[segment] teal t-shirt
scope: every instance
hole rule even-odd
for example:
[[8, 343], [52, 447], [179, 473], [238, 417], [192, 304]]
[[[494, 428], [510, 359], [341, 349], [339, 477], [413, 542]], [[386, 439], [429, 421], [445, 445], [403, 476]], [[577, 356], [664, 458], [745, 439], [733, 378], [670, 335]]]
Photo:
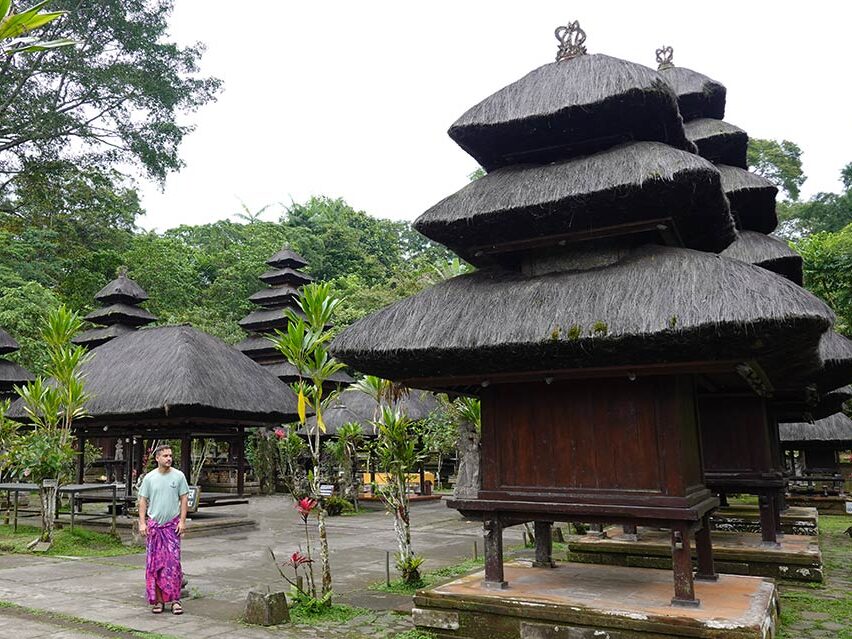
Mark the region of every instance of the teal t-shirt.
[[172, 468], [167, 472], [162, 474], [157, 468], [145, 474], [139, 490], [139, 495], [147, 499], [147, 516], [159, 523], [164, 524], [180, 514], [180, 497], [188, 493], [189, 489], [185, 476], [180, 470]]

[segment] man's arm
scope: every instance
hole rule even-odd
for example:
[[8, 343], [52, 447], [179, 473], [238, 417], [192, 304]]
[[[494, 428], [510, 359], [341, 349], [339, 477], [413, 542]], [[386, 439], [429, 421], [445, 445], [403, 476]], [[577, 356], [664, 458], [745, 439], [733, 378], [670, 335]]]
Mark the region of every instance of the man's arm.
[[147, 501], [146, 497], [139, 495], [138, 498], [138, 530], [140, 535], [145, 536], [147, 532], [146, 516], [147, 510]]
[[184, 493], [184, 494], [180, 496], [180, 519], [176, 531], [179, 535], [183, 535], [185, 531], [186, 527], [186, 520], [188, 509], [188, 493]]

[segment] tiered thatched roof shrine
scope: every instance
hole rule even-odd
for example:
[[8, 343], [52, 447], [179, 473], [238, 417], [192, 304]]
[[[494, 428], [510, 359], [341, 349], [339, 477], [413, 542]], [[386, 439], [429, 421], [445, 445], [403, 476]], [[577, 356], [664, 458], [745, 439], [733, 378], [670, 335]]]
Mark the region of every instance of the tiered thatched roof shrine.
[[[247, 337], [236, 345], [237, 349], [256, 362], [265, 367], [282, 381], [289, 384], [299, 380], [298, 371], [275, 347], [269, 338], [274, 336], [276, 330], [285, 331], [289, 320], [285, 314], [287, 308], [299, 316], [303, 314], [297, 303], [300, 287], [313, 281], [312, 277], [301, 270], [309, 264], [302, 256], [285, 246], [265, 262], [271, 267], [258, 278], [268, 286], [251, 295], [249, 300], [259, 307], [239, 321], [239, 325], [248, 333]], [[341, 370], [329, 380], [331, 387], [351, 384], [354, 380]]]
[[[696, 606], [689, 547], [696, 538], [700, 577], [715, 579], [708, 519], [719, 500], [704, 486], [696, 409], [696, 378], [710, 373], [761, 380], [764, 366], [816, 369], [818, 341], [834, 320], [826, 305], [799, 287], [759, 267], [716, 255], [737, 237], [718, 167], [691, 152], [678, 111], [678, 98], [659, 72], [609, 56], [585, 54], [583, 31], [575, 23], [556, 32], [561, 44], [557, 61], [536, 70], [473, 107], [452, 126], [449, 134], [490, 172], [425, 213], [414, 224], [421, 233], [452, 248], [481, 269], [437, 285], [356, 322], [340, 334], [331, 347], [336, 356], [356, 369], [419, 387], [479, 395], [482, 402], [481, 484], [477, 496], [448, 502], [466, 516], [482, 520], [485, 528], [485, 588], [503, 588], [502, 529], [526, 521], [536, 521], [536, 566], [550, 566], [550, 521], [577, 521], [643, 524], [670, 528], [676, 605]], [[695, 91], [698, 113], [720, 118], [724, 102], [703, 87]], [[705, 101], [716, 110], [700, 111]]]
[[127, 277], [127, 269], [122, 267], [115, 279], [110, 282], [95, 295], [95, 299], [104, 306], [86, 315], [84, 319], [101, 327], [83, 331], [72, 340], [76, 344], [94, 348], [116, 337], [136, 330], [157, 320], [155, 316], [138, 305], [149, 299], [147, 293], [134, 281]]
[[14, 387], [17, 385], [22, 385], [34, 379], [33, 375], [23, 367], [18, 364], [2, 357], [19, 350], [19, 345], [14, 338], [0, 327], [0, 401], [7, 398], [11, 398], [14, 394]]
[[799, 462], [801, 474], [797, 474], [793, 479], [808, 481], [833, 478], [842, 485], [842, 477], [840, 473], [839, 452], [852, 450], [852, 420], [841, 411], [813, 422], [780, 423], [780, 435], [783, 448], [787, 451], [799, 451], [801, 455]]

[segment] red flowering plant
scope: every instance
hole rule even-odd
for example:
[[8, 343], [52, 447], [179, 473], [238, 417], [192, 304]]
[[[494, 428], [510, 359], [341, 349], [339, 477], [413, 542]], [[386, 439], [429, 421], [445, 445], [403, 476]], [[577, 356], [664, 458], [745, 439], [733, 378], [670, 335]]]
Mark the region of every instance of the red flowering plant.
[[305, 497], [298, 500], [294, 503], [294, 507], [302, 518], [305, 531], [306, 553], [304, 556], [299, 552], [293, 554], [290, 560], [290, 564], [298, 575], [298, 568], [305, 565], [305, 577], [307, 582], [310, 595], [312, 598], [316, 598], [316, 590], [313, 572], [313, 561], [311, 553], [311, 542], [308, 521], [311, 514], [316, 508], [318, 504], [317, 500]]
[[[267, 548], [280, 575], [291, 587], [294, 598], [301, 601], [314, 599], [311, 595], [306, 592], [302, 586], [302, 579], [298, 569], [304, 567], [305, 577], [308, 577], [313, 560], [299, 551], [293, 553], [286, 561], [279, 563], [272, 548]], [[289, 567], [293, 569], [295, 577], [291, 579], [283, 570], [284, 567]]]

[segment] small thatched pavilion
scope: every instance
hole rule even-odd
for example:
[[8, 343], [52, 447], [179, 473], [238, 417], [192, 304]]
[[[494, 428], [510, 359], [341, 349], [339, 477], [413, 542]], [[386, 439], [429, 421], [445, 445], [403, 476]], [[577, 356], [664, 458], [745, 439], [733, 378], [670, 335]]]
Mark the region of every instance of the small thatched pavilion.
[[[696, 606], [690, 551], [694, 537], [698, 552], [698, 577], [715, 579], [708, 517], [719, 501], [704, 485], [697, 416], [697, 385], [708, 376], [736, 380], [740, 393], [764, 386], [767, 370], [818, 369], [817, 342], [835, 318], [825, 304], [796, 285], [764, 269], [715, 255], [737, 238], [720, 169], [693, 153], [677, 110], [679, 99], [660, 73], [623, 60], [585, 53], [583, 30], [575, 23], [556, 32], [561, 42], [557, 62], [541, 67], [474, 106], [451, 127], [449, 134], [490, 172], [425, 213], [414, 225], [422, 234], [448, 246], [482, 269], [453, 278], [355, 322], [333, 341], [333, 353], [356, 369], [419, 387], [479, 395], [482, 403], [481, 483], [471, 496], [458, 496], [448, 505], [483, 521], [485, 533], [485, 588], [505, 588], [502, 554], [502, 528], [526, 521], [536, 521], [536, 566], [551, 566], [550, 525], [554, 520], [660, 526], [670, 528], [676, 605]], [[725, 87], [705, 83], [683, 95], [695, 96], [691, 117], [722, 117]]]
[[813, 422], [781, 423], [780, 430], [782, 445], [785, 451], [798, 451], [800, 455], [800, 464], [795, 470], [794, 479], [808, 481], [827, 479], [841, 480], [839, 460], [839, 453], [852, 450], [852, 420], [841, 411]]
[[20, 347], [14, 338], [0, 327], [0, 401], [14, 396], [14, 386], [24, 384], [34, 379], [33, 375], [23, 367], [16, 363], [4, 358], [3, 356], [18, 351]]

